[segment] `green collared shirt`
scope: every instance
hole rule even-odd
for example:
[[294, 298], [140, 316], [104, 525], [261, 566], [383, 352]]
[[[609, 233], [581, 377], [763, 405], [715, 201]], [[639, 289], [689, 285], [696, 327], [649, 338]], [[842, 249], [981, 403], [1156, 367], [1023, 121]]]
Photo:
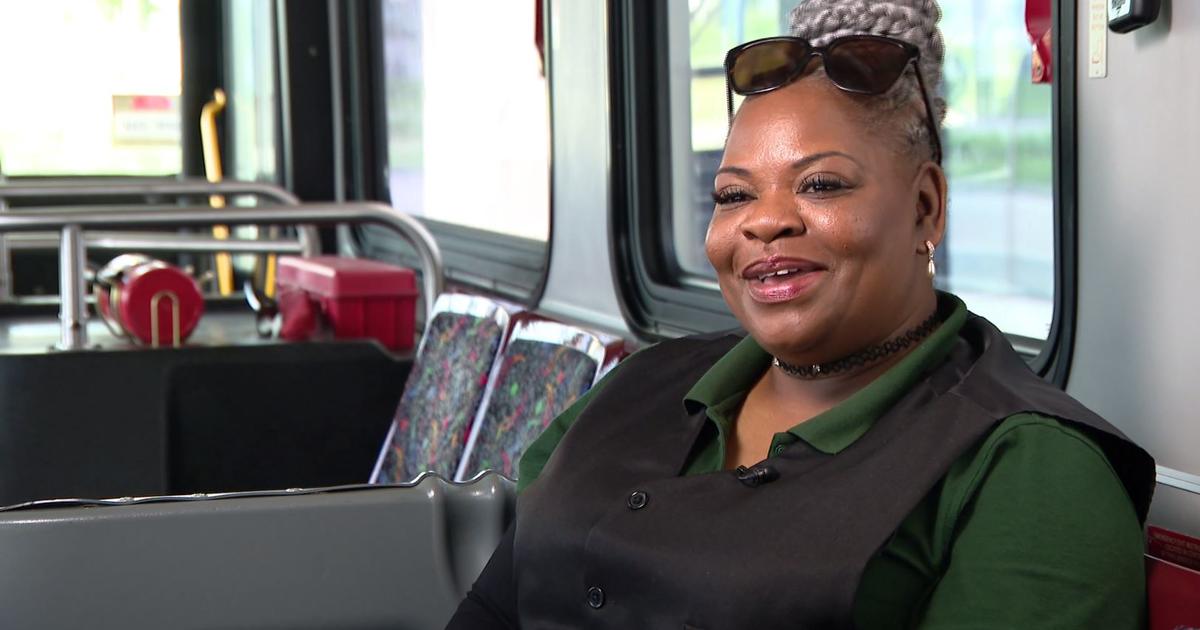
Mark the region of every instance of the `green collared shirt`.
[[[1142, 533], [1131, 502], [1104, 454], [1088, 437], [1052, 418], [1022, 413], [1005, 419], [981, 444], [962, 455], [865, 568], [856, 598], [855, 619], [859, 628], [984, 629], [999, 628], [1079, 628], [1136, 629], [1144, 626], [1144, 575], [1142, 565]], [[836, 455], [868, 432], [875, 421], [927, 372], [944, 360], [968, 314], [964, 305], [954, 297], [955, 309], [935, 332], [889, 370], [837, 406], [775, 435], [767, 457], [800, 440], [823, 452]], [[684, 474], [715, 472], [724, 466], [726, 442], [747, 392], [770, 366], [771, 357], [748, 335], [707, 371], [688, 392], [686, 399], [704, 406], [709, 423], [700, 434]], [[590, 400], [611, 380], [605, 378], [552, 423], [519, 461], [519, 490], [533, 483], [558, 443]]]

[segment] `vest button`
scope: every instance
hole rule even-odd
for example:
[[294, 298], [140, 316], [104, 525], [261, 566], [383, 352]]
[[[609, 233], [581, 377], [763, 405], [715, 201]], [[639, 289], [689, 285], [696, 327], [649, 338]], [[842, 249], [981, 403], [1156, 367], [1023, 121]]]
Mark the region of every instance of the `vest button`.
[[605, 604], [605, 593], [600, 587], [590, 587], [587, 593], [587, 601], [589, 606], [594, 609], [599, 609]]
[[648, 501], [648, 495], [644, 492], [639, 490], [631, 493], [627, 500], [628, 507], [633, 510], [638, 510], [644, 507]]

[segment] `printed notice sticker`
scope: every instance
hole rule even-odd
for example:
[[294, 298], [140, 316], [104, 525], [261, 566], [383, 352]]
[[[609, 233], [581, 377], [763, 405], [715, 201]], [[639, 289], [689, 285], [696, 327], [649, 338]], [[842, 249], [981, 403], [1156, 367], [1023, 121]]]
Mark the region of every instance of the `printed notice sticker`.
[[1108, 20], [1111, 21], [1118, 18], [1124, 17], [1129, 14], [1133, 0], [1109, 0], [1108, 11]]
[[1200, 571], [1200, 539], [1195, 538], [1150, 525], [1147, 532], [1147, 550], [1149, 554], [1157, 558], [1177, 564], [1193, 570]]
[[1117, 2], [1121, 0], [1089, 0], [1089, 37], [1088, 60], [1088, 77], [1093, 78], [1104, 78], [1107, 74], [1107, 57], [1108, 11], [1112, 2]]

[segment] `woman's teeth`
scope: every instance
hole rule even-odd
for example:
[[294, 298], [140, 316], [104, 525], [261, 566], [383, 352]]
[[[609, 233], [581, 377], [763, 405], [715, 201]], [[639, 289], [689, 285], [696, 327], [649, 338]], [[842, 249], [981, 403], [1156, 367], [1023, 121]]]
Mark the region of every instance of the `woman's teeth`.
[[757, 278], [761, 282], [765, 282], [768, 278], [785, 276], [791, 274], [798, 273], [798, 269], [784, 269], [771, 273], [762, 275]]

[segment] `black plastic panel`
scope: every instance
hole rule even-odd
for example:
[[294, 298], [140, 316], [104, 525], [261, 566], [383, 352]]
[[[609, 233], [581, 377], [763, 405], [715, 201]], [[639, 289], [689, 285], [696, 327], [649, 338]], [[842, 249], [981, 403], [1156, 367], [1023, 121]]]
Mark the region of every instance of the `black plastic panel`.
[[335, 485], [366, 482], [412, 363], [395, 359], [370, 342], [346, 342], [166, 350], [123, 350], [0, 356], [0, 504], [61, 497], [105, 497]]

